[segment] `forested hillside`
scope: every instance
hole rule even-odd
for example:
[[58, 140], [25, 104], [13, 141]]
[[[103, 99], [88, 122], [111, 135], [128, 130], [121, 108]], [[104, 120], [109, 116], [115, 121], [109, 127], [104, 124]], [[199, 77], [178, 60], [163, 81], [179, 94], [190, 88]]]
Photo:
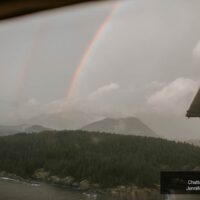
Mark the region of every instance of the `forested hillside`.
[[72, 176], [78, 181], [86, 179], [94, 183], [98, 183], [104, 187], [122, 185], [133, 185], [151, 187], [159, 183], [159, 178], [160, 170], [191, 170], [200, 165], [200, 148], [192, 146], [188, 144], [174, 142], [156, 138], [110, 134], [104, 133], [90, 133], [82, 131], [49, 131], [38, 134], [26, 134], [24, 133], [11, 136], [6, 136], [0, 137], [0, 171], [5, 171], [16, 174], [25, 178], [30, 178], [36, 170], [42, 168], [50, 173], [50, 175], [55, 175], [61, 177]]

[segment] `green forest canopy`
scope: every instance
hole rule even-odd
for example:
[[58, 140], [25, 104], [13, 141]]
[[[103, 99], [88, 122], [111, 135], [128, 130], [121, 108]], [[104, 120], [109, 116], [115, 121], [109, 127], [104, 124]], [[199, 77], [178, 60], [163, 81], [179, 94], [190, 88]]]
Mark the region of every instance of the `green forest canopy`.
[[17, 134], [13, 136], [6, 136], [0, 137], [0, 171], [5, 171], [16, 174], [25, 178], [30, 178], [36, 170], [42, 168], [47, 171], [52, 175], [56, 175], [60, 177], [72, 176], [78, 181], [86, 179], [93, 183], [98, 183], [104, 187], [122, 185], [135, 185], [143, 187], [152, 187], [156, 184], [159, 184], [159, 180], [160, 170], [191, 170], [200, 165], [200, 148], [184, 143], [179, 143], [157, 138], [134, 136], [120, 135], [104, 133], [92, 133], [81, 131], [51, 131], [38, 134]]

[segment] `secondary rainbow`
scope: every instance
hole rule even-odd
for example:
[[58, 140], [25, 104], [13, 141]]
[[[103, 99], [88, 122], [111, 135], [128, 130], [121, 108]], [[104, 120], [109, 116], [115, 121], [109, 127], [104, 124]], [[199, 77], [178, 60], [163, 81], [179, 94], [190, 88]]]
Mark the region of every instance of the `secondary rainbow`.
[[46, 30], [47, 25], [46, 21], [41, 23], [40, 22], [38, 29], [37, 29], [33, 38], [33, 40], [31, 44], [30, 49], [27, 54], [26, 58], [22, 66], [21, 73], [19, 77], [19, 79], [17, 83], [17, 87], [16, 100], [18, 102], [20, 102], [21, 99], [23, 95], [22, 95], [24, 91], [25, 84], [27, 79], [27, 77], [29, 70], [30, 69], [34, 59], [34, 57], [42, 42], [47, 33], [47, 28]]

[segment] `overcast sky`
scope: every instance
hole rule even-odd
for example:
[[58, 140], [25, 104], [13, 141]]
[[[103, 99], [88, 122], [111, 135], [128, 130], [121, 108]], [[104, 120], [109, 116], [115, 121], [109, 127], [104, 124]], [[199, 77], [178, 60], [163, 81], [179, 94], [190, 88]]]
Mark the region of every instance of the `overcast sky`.
[[92, 3], [87, 5], [63, 8], [1, 22], [0, 31], [0, 124], [38, 123], [55, 128], [74, 128], [79, 127], [86, 123], [105, 117], [117, 117], [132, 116], [139, 117], [158, 134], [171, 138], [200, 138], [199, 130], [200, 126], [200, 119], [186, 119], [185, 114], [200, 84], [199, 80], [200, 70], [200, 2], [196, 0], [171, 0], [167, 1], [161, 0], [123, 0], [109, 22], [96, 41], [77, 80], [73, 98], [67, 100], [66, 95], [70, 81], [83, 53], [97, 30], [116, 2]]

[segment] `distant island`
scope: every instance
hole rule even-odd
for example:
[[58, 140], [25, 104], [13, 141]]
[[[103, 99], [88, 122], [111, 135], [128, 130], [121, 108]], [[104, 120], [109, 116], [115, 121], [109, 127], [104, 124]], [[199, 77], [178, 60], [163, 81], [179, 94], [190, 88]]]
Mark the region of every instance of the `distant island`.
[[190, 170], [197, 169], [200, 165], [200, 148], [184, 143], [179, 143], [158, 138], [139, 136], [122, 135], [106, 133], [91, 132], [76, 130], [78, 131], [47, 131], [40, 133], [32, 134], [22, 133], [10, 136], [4, 136], [0, 137], [0, 175], [4, 175], [8, 174], [22, 177], [26, 179], [36, 179], [76, 187], [83, 189], [100, 188], [116, 188], [121, 187], [122, 190], [129, 188], [149, 188], [156, 189], [159, 185], [160, 170]]

